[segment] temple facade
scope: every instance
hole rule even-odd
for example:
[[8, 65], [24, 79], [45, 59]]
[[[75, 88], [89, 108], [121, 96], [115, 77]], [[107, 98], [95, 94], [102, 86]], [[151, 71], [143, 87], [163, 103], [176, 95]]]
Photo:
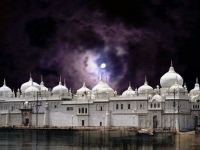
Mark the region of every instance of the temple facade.
[[31, 77], [29, 81], [21, 85], [21, 87], [16, 93], [7, 86], [5, 80], [3, 85], [0, 89], [0, 126], [39, 126], [50, 127], [54, 126], [61, 127], [88, 126], [121, 127], [150, 128], [155, 129], [159, 128], [180, 131], [186, 131], [194, 129], [196, 125], [200, 124], [200, 102], [200, 88], [199, 88], [198, 79], [194, 87], [189, 93], [185, 84], [183, 86], [183, 78], [176, 72], [171, 64], [168, 72], [163, 75], [160, 80], [160, 87], [158, 86], [154, 89], [148, 85], [147, 79], [144, 80], [144, 84], [134, 91], [129, 83], [128, 89], [120, 95], [109, 86], [108, 83], [100, 79], [99, 83], [91, 89], [88, 89], [84, 82], [82, 87], [72, 94], [65, 84], [63, 86], [60, 80], [58, 85], [51, 90], [45, 87], [43, 81], [39, 84], [35, 83]]

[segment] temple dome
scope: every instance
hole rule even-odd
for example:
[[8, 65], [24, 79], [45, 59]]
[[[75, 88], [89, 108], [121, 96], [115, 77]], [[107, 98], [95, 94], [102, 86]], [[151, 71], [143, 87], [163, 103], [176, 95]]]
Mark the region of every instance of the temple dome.
[[179, 74], [175, 72], [174, 68], [173, 68], [171, 64], [171, 67], [170, 67], [168, 72], [163, 75], [160, 80], [160, 83], [162, 87], [168, 88], [174, 85], [174, 83], [177, 76], [178, 82], [178, 84], [182, 86], [183, 84], [183, 79]]
[[12, 93], [12, 90], [7, 86], [6, 85], [5, 79], [4, 78], [4, 83], [2, 87], [0, 88], [0, 92], [1, 94], [6, 93]]
[[108, 94], [110, 95], [108, 96], [114, 96], [114, 91], [107, 83], [102, 81], [101, 79], [98, 84], [95, 86], [94, 86], [92, 90], [93, 94], [97, 93], [99, 96], [103, 96], [104, 94], [104, 96]]
[[60, 85], [55, 86], [52, 91], [53, 94], [55, 95], [62, 94], [60, 93], [64, 94], [68, 93], [68, 89], [65, 84], [64, 87], [61, 83], [61, 78], [59, 84]]
[[185, 92], [184, 88], [179, 84], [178, 83], [178, 78], [176, 76], [176, 80], [175, 84], [170, 87], [170, 91], [172, 94], [175, 90], [176, 93], [178, 91], [183, 93], [184, 92]]
[[40, 89], [40, 85], [34, 82], [33, 81], [31, 77], [30, 77], [29, 81], [22, 84], [21, 86], [21, 90], [22, 92], [26, 90], [26, 89], [32, 85], [32, 81], [33, 83], [33, 87], [34, 85], [37, 89], [38, 87], [38, 91]]
[[26, 89], [25, 92], [26, 93], [34, 92], [38, 92], [39, 91], [37, 87], [36, 89], [36, 87], [32, 85]]
[[191, 94], [195, 95], [200, 93], [200, 88], [198, 83], [198, 79], [196, 79], [196, 83], [194, 89], [193, 88], [190, 92], [190, 96]]
[[146, 79], [146, 76], [145, 79], [144, 86], [143, 84], [140, 88], [139, 86], [138, 92], [139, 94], [152, 93], [154, 92], [152, 87], [148, 85], [148, 83]]
[[135, 91], [133, 90], [132, 89], [130, 85], [129, 85], [128, 89], [122, 93], [123, 98], [124, 97], [129, 96], [129, 97], [135, 95]]
[[87, 93], [91, 91], [92, 90], [88, 89], [85, 85], [85, 82], [84, 82], [82, 87], [78, 90], [77, 89], [77, 94], [82, 95]]
[[154, 100], [158, 102], [163, 102], [164, 101], [162, 97], [163, 96], [161, 96], [157, 94], [153, 96], [151, 100], [151, 101], [155, 101]]

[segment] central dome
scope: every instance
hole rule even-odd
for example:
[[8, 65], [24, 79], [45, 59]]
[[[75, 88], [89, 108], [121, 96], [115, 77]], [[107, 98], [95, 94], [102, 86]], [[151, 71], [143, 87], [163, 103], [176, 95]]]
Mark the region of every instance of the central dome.
[[174, 68], [173, 68], [171, 64], [171, 67], [170, 67], [168, 72], [163, 75], [160, 80], [160, 83], [162, 87], [168, 88], [174, 85], [176, 79], [177, 77], [178, 83], [178, 84], [182, 86], [183, 84], [183, 79], [179, 74], [175, 72]]

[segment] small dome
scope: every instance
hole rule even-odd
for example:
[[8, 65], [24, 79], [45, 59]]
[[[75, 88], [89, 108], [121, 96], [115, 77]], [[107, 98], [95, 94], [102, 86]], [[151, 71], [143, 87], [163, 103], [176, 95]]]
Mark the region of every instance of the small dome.
[[36, 89], [36, 87], [32, 85], [26, 89], [25, 92], [26, 93], [34, 92], [38, 92], [39, 91], [37, 87]]
[[175, 90], [176, 93], [178, 91], [182, 93], [186, 91], [185, 90], [179, 83], [178, 85], [178, 79], [176, 77], [176, 81], [174, 85], [170, 87], [170, 91], [172, 94]]
[[33, 82], [33, 86], [34, 86], [39, 89], [40, 89], [40, 85], [34, 82], [33, 81], [30, 75], [30, 78], [28, 82], [22, 84], [21, 86], [21, 90], [22, 92], [26, 90], [26, 89], [32, 85], [32, 81]]
[[122, 93], [122, 96], [126, 97], [127, 95], [129, 97], [135, 95], [135, 91], [133, 91], [130, 84], [129, 85], [129, 86], [127, 90]]
[[196, 83], [194, 89], [193, 88], [190, 92], [190, 96], [191, 94], [195, 95], [200, 93], [200, 87], [199, 89], [198, 79], [196, 79]]
[[154, 92], [152, 87], [148, 85], [148, 83], [146, 79], [146, 76], [145, 79], [144, 86], [143, 84], [140, 88], [139, 86], [138, 93], [140, 94], [153, 93]]
[[162, 97], [163, 96], [161, 96], [157, 94], [153, 96], [151, 100], [151, 102], [155, 100], [155, 101], [159, 102], [163, 102], [164, 101]]
[[174, 80], [177, 76], [178, 82], [178, 84], [182, 86], [183, 84], [183, 79], [179, 74], [175, 72], [174, 67], [173, 69], [172, 65], [171, 63], [171, 67], [170, 67], [168, 72], [163, 75], [160, 80], [160, 83], [162, 87], [167, 87], [165, 88], [173, 86], [174, 84]]
[[58, 95], [62, 93], [63, 94], [64, 92], [64, 94], [68, 93], [68, 90], [65, 84], [64, 83], [64, 87], [61, 83], [61, 78], [60, 80], [59, 85], [55, 86], [52, 91], [52, 92], [54, 95]]
[[1, 94], [6, 93], [12, 93], [12, 90], [8, 87], [6, 86], [6, 82], [4, 78], [4, 83], [2, 87], [0, 88], [0, 92]]
[[77, 94], [81, 95], [86, 94], [86, 93], [92, 91], [85, 86], [85, 82], [84, 82], [82, 87], [78, 90], [77, 89]]
[[42, 75], [41, 77], [40, 90], [43, 91], [48, 91], [48, 88], [44, 86], [44, 81], [43, 83]]

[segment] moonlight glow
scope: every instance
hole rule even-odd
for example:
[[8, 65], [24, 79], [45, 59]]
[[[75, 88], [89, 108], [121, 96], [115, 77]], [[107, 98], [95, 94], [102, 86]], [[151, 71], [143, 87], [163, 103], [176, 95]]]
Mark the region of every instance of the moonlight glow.
[[102, 63], [100, 67], [103, 69], [107, 66], [106, 65], [105, 63]]

